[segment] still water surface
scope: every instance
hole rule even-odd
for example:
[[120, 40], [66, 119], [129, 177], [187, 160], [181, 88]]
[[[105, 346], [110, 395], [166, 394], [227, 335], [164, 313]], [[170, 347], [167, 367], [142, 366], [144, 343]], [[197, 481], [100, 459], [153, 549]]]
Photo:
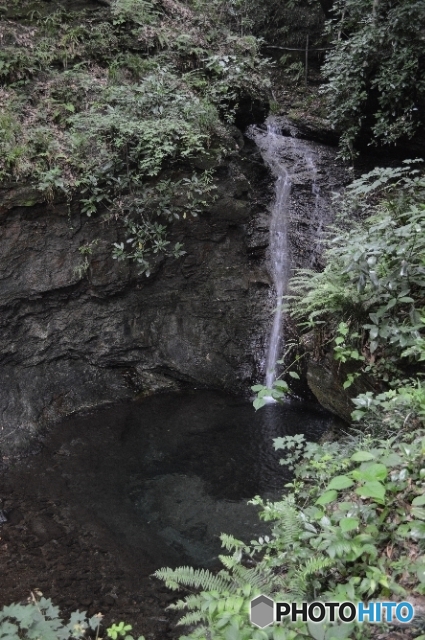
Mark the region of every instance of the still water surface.
[[79, 505], [82, 513], [89, 513], [104, 524], [119, 540], [136, 553], [142, 549], [157, 566], [187, 563], [205, 566], [213, 565], [220, 550], [219, 533], [225, 532], [247, 541], [264, 534], [266, 525], [258, 520], [255, 508], [246, 502], [256, 495], [278, 497], [284, 485], [290, 478], [290, 472], [279, 464], [280, 453], [273, 450], [272, 441], [274, 437], [304, 433], [307, 439], [316, 440], [326, 429], [329, 420], [328, 415], [295, 401], [284, 405], [271, 404], [256, 412], [248, 400], [213, 391], [202, 390], [191, 392], [163, 394], [149, 397], [142, 401], [116, 405], [84, 416], [68, 419], [46, 439], [43, 457], [47, 460], [43, 480], [45, 490], [56, 483], [59, 474], [66, 483], [67, 496], [71, 505]]

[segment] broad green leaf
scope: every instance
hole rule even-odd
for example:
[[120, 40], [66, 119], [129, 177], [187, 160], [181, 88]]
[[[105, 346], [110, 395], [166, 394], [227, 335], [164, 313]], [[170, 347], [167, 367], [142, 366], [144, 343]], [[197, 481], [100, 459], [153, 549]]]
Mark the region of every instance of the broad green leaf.
[[279, 380], [281, 379], [274, 381], [274, 386], [281, 390], [288, 391], [289, 389], [288, 384], [283, 380]]
[[363, 462], [372, 460], [376, 457], [373, 454], [367, 451], [357, 451], [351, 456], [351, 460], [355, 462]]
[[412, 506], [421, 506], [425, 505], [425, 494], [422, 495], [417, 497], [413, 499], [412, 504]]
[[397, 299], [395, 298], [393, 298], [387, 303], [386, 308], [388, 310], [389, 310], [395, 306], [397, 302]]
[[417, 568], [416, 572], [419, 580], [422, 584], [425, 584], [425, 564], [423, 564], [418, 567]]
[[372, 463], [367, 465], [363, 464], [360, 468], [353, 471], [352, 474], [353, 478], [360, 481], [381, 481], [386, 479], [388, 472], [386, 466], [380, 463]]
[[333, 501], [337, 498], [337, 492], [334, 490], [330, 490], [328, 491], [327, 491], [323, 494], [316, 500], [315, 504], [324, 505], [329, 503]]
[[383, 456], [381, 460], [383, 464], [388, 467], [392, 467], [400, 465], [403, 461], [403, 459], [398, 454], [393, 452], [388, 455], [389, 456]]
[[379, 330], [377, 326], [373, 326], [370, 330], [369, 332], [370, 338], [371, 340], [375, 340], [378, 336], [378, 334]]
[[348, 517], [346, 518], [342, 518], [339, 523], [339, 525], [341, 529], [344, 533], [347, 532], [357, 529], [360, 524], [360, 522], [358, 518]]
[[283, 449], [286, 448], [286, 439], [283, 437], [280, 437], [273, 439], [273, 446], [275, 450]]
[[333, 478], [329, 484], [327, 488], [328, 491], [332, 489], [340, 490], [345, 489], [351, 487], [354, 483], [348, 476], [342, 475]]
[[411, 529], [410, 523], [404, 523], [397, 528], [396, 532], [398, 536], [404, 537], [408, 537], [410, 533], [410, 529]]
[[355, 502], [342, 502], [338, 504], [340, 511], [347, 511], [351, 510], [357, 506]]
[[258, 392], [264, 389], [265, 388], [264, 385], [256, 384], [258, 385], [251, 386], [251, 390], [254, 392]]
[[412, 524], [411, 522], [410, 533], [410, 537], [416, 540], [421, 540], [425, 539], [425, 523], [423, 523], [413, 522]]
[[263, 398], [256, 398], [253, 403], [254, 408], [257, 410], [261, 408], [266, 404], [266, 400]]
[[425, 520], [425, 508], [421, 507], [413, 506], [411, 509], [411, 515], [421, 520]]
[[298, 373], [294, 371], [290, 371], [289, 374], [289, 376], [295, 379], [299, 380], [300, 378], [299, 374]]
[[368, 481], [363, 486], [356, 489], [356, 493], [362, 497], [371, 498], [376, 500], [381, 503], [385, 503], [385, 495], [386, 491], [384, 485], [377, 481]]
[[325, 640], [345, 640], [349, 638], [354, 629], [354, 625], [351, 623], [346, 624], [345, 623], [333, 626], [327, 630]]
[[323, 623], [315, 623], [311, 621], [307, 623], [308, 629], [311, 636], [314, 640], [325, 640], [325, 627]]
[[338, 326], [337, 332], [345, 336], [348, 334], [349, 330], [347, 323], [343, 322], [341, 322]]

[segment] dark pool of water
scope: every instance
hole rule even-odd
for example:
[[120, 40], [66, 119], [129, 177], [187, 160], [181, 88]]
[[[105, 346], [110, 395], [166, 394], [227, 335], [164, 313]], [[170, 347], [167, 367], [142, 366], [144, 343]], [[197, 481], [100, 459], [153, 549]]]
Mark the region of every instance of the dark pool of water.
[[151, 640], [174, 640], [181, 635], [181, 629], [174, 627], [176, 615], [165, 608], [178, 597], [151, 576], [160, 567], [186, 565], [221, 567], [217, 557], [221, 550], [219, 533], [230, 533], [247, 543], [269, 533], [268, 524], [259, 520], [256, 508], [246, 502], [255, 495], [278, 497], [291, 476], [289, 471], [279, 464], [280, 453], [273, 450], [272, 438], [288, 434], [305, 433], [308, 439], [316, 440], [327, 427], [329, 417], [302, 404], [268, 405], [256, 413], [249, 401], [216, 392], [203, 390], [183, 393], [170, 393], [109, 407], [65, 420], [46, 434], [41, 452], [3, 469], [0, 475], [0, 497], [9, 521], [0, 526], [0, 606], [27, 599], [31, 591], [39, 590], [59, 606], [64, 616], [81, 607], [90, 616], [102, 611], [107, 625], [120, 620], [130, 621], [137, 635], [142, 634]]
[[278, 436], [304, 433], [307, 439], [317, 439], [326, 428], [328, 416], [294, 401], [284, 405], [271, 404], [256, 412], [249, 401], [217, 392], [201, 390], [184, 393], [170, 393], [149, 397], [141, 401], [111, 407], [86, 416], [67, 420], [46, 446], [58, 448], [70, 496], [99, 517], [129, 546], [135, 549], [142, 547], [157, 559], [158, 565], [187, 563], [208, 566], [213, 564], [220, 550], [219, 533], [226, 532], [248, 541], [263, 534], [265, 525], [259, 521], [254, 507], [247, 505], [247, 500], [257, 495], [277, 497], [291, 476], [289, 470], [279, 464], [281, 454], [273, 450], [272, 439]]
[[[274, 452], [272, 438], [304, 432], [308, 440], [316, 440], [327, 428], [329, 417], [296, 401], [283, 405], [271, 404], [256, 412], [250, 401], [214, 391], [199, 390], [190, 392], [163, 394], [106, 408], [95, 412], [65, 420], [46, 437], [43, 452], [25, 464], [27, 491], [35, 491], [34, 500], [59, 500], [62, 506], [66, 501], [65, 518], [72, 519], [78, 530], [90, 529], [92, 521], [107, 529], [121, 548], [129, 549], [136, 565], [139, 557], [148, 558], [150, 567], [188, 563], [205, 566], [215, 565], [220, 548], [219, 534], [226, 531], [247, 542], [267, 532], [266, 524], [259, 521], [255, 507], [246, 505], [248, 500], [258, 494], [277, 498], [292, 474], [278, 463], [282, 453]], [[14, 469], [14, 481], [23, 483], [23, 468]], [[37, 478], [36, 489], [31, 486], [33, 477]]]

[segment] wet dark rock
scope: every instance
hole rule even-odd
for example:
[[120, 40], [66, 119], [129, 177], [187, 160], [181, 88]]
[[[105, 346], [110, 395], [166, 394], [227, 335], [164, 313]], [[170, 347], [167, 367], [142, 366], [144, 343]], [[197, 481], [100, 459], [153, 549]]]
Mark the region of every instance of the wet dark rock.
[[307, 381], [311, 390], [321, 405], [332, 413], [338, 416], [346, 423], [351, 423], [351, 413], [356, 409], [351, 399], [362, 393], [373, 390], [371, 383], [365, 376], [356, 379], [348, 389], [344, 389], [343, 385], [349, 373], [353, 372], [354, 369], [334, 360], [332, 354], [328, 354], [319, 360], [310, 357], [307, 367]]
[[[249, 251], [250, 233], [255, 231], [260, 202], [256, 191], [257, 169], [247, 152], [243, 164], [236, 157], [225, 165], [225, 177], [220, 183], [217, 200], [205, 214], [189, 223], [175, 223], [170, 240], [183, 242], [187, 253], [182, 260], [157, 260], [151, 277], [140, 276], [132, 265], [115, 262], [110, 255], [113, 243], [125, 239], [119, 223], [108, 223], [81, 215], [75, 204], [69, 212], [66, 203], [41, 204], [39, 193], [30, 187], [14, 188], [2, 194], [0, 223], [3, 241], [0, 250], [0, 320], [2, 335], [0, 354], [0, 421], [3, 427], [0, 446], [3, 456], [29, 443], [40, 428], [76, 411], [163, 389], [175, 389], [186, 384], [207, 386], [236, 391], [248, 387], [255, 376], [263, 350], [269, 319], [267, 290], [260, 291], [256, 282], [267, 282], [267, 271]], [[97, 240], [87, 274], [77, 270], [82, 260], [79, 247]]]

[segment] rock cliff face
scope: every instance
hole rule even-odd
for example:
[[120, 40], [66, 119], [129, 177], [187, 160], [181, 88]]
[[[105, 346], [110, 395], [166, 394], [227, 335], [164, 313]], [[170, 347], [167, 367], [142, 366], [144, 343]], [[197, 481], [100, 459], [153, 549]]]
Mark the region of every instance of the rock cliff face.
[[[124, 239], [120, 225], [82, 216], [74, 204], [69, 211], [66, 201], [52, 204], [41, 203], [38, 193], [28, 188], [5, 190], [1, 201], [0, 294], [1, 332], [0, 366], [1, 446], [4, 453], [20, 445], [40, 427], [80, 409], [96, 406], [160, 388], [173, 388], [184, 382], [235, 391], [245, 387], [254, 376], [261, 357], [268, 324], [268, 276], [262, 259], [267, 242], [267, 222], [257, 214], [266, 207], [257, 196], [254, 206], [255, 182], [267, 178], [266, 170], [252, 162], [249, 153], [218, 168], [220, 179], [218, 198], [208, 212], [198, 218], [174, 225], [171, 241], [183, 241], [187, 254], [179, 260], [163, 259], [156, 262], [151, 277], [139, 276], [133, 266], [111, 259], [112, 243]], [[94, 241], [88, 272], [80, 269], [83, 261], [79, 248]]]
[[[262, 379], [265, 351], [275, 302], [266, 265], [270, 215], [268, 206], [273, 195], [273, 181], [252, 141], [246, 139], [244, 148], [216, 169], [219, 179], [218, 198], [203, 216], [173, 225], [170, 240], [182, 242], [187, 253], [182, 259], [158, 259], [149, 278], [138, 275], [134, 266], [111, 259], [111, 244], [125, 239], [119, 221], [106, 223], [99, 217], [89, 218], [79, 212], [78, 205], [64, 202], [43, 203], [38, 192], [28, 186], [4, 190], [0, 196], [0, 221], [2, 236], [0, 251], [0, 316], [2, 337], [0, 349], [0, 448], [4, 456], [29, 442], [36, 431], [73, 412], [160, 389], [178, 388], [185, 383], [234, 391], [248, 390], [251, 383]], [[317, 263], [317, 233], [323, 229], [311, 193], [311, 175], [299, 175], [293, 187], [294, 208], [290, 228], [290, 240], [294, 266], [311, 266]], [[314, 144], [314, 153], [319, 157], [317, 179], [323, 198], [329, 203], [329, 195], [341, 182], [341, 171], [335, 163], [333, 149]], [[91, 244], [88, 269], [82, 268], [84, 257], [78, 249]], [[331, 222], [332, 214], [327, 209], [323, 223]], [[237, 140], [240, 147], [244, 144], [241, 135]]]

